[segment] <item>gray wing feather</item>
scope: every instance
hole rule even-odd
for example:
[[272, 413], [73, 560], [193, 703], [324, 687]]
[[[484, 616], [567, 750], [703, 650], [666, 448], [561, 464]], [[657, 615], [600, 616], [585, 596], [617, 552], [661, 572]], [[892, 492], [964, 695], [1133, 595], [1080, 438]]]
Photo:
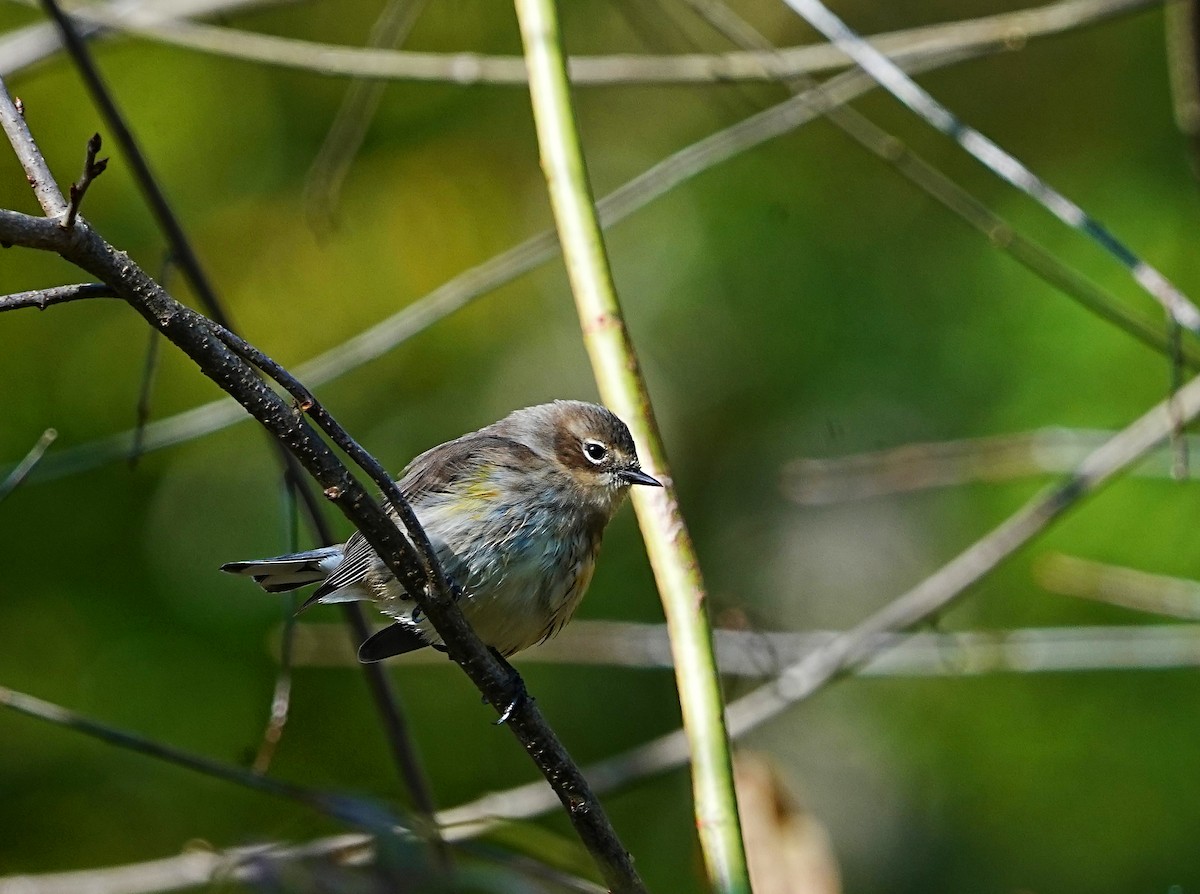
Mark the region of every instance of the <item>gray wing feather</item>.
[[[437, 446], [421, 454], [410, 463], [397, 483], [406, 500], [417, 509], [424, 498], [432, 494], [451, 492], [463, 479], [470, 479], [481, 466], [501, 464], [524, 468], [538, 460], [537, 454], [527, 446], [508, 438], [496, 435], [473, 433]], [[341, 588], [358, 584], [379, 561], [373, 549], [360, 533], [355, 532], [345, 544], [343, 562], [315, 592], [307, 604], [318, 602]], [[391, 514], [391, 504], [384, 500], [384, 508]]]

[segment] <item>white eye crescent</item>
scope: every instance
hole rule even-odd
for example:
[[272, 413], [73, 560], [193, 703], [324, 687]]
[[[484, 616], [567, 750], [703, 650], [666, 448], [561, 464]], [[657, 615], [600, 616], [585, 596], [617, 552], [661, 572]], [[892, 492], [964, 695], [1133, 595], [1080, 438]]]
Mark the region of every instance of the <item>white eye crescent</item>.
[[608, 457], [608, 448], [602, 443], [598, 441], [589, 439], [584, 441], [583, 446], [583, 452], [588, 461], [594, 464], [600, 464]]

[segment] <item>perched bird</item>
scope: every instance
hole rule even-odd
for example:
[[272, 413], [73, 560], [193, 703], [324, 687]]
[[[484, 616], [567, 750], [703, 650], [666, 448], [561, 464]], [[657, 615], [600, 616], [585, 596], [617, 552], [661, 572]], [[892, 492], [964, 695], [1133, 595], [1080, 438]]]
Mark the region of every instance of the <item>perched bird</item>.
[[[506, 657], [552, 636], [570, 620], [590, 581], [604, 529], [623, 501], [631, 485], [662, 486], [641, 469], [628, 427], [606, 408], [585, 402], [561, 400], [514, 411], [503, 420], [422, 453], [405, 470], [397, 484], [429, 537], [466, 617], [484, 643]], [[366, 640], [359, 648], [359, 661], [372, 662], [430, 645], [439, 649], [441, 640], [412, 597], [392, 574], [357, 531], [345, 544], [266, 559], [225, 564], [223, 571], [251, 576], [268, 592], [282, 592], [321, 582], [306, 604], [370, 600], [395, 621]]]

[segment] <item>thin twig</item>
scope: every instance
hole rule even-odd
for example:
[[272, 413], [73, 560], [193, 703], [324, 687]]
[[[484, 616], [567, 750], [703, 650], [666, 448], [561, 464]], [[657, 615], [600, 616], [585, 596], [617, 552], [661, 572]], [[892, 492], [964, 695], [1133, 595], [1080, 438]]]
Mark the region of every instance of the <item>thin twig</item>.
[[84, 167], [79, 180], [72, 184], [69, 189], [69, 202], [67, 211], [62, 225], [66, 228], [71, 228], [74, 224], [84, 197], [92, 182], [103, 173], [107, 166], [108, 158], [100, 159], [95, 158], [103, 143], [100, 134], [96, 133], [87, 142]]
[[0, 297], [0, 312], [26, 308], [35, 308], [42, 310], [55, 305], [80, 300], [99, 298], [116, 298], [116, 294], [110, 287], [102, 283], [86, 283], [20, 292]]
[[0, 81], [0, 127], [5, 133], [25, 173], [26, 178], [45, 215], [51, 218], [59, 218], [67, 211], [67, 203], [34, 140], [25, 120], [25, 108], [19, 99], [15, 100], [9, 94], [6, 86]]
[[168, 241], [172, 256], [212, 317], [227, 328], [232, 324], [170, 204], [150, 168], [149, 163], [104, 81], [85, 42], [79, 35], [74, 25], [55, 0], [40, 0], [42, 7], [60, 31], [64, 46], [75, 63], [95, 105], [100, 112], [155, 219]]
[[1031, 197], [1062, 222], [1082, 233], [1129, 270], [1133, 279], [1181, 325], [1194, 333], [1200, 334], [1200, 309], [1158, 270], [1139, 257], [1113, 234], [1076, 204], [1050, 186], [993, 141], [961, 121], [882, 53], [866, 42], [818, 0], [783, 0], [798, 14], [840, 48], [903, 104], [936, 129], [948, 136], [995, 174]]
[[[382, 806], [349, 796], [329, 793], [264, 776], [152, 740], [144, 736], [94, 720], [71, 710], [0, 685], [0, 705], [31, 717], [69, 728], [112, 745], [179, 766], [198, 773], [298, 803], [353, 826], [377, 833], [395, 829], [399, 824]], [[408, 827], [412, 827], [411, 820], [405, 820]]]
[[2, 501], [22, 484], [32, 470], [42, 458], [46, 451], [58, 436], [57, 430], [53, 428], [47, 428], [38, 439], [25, 456], [0, 484], [0, 501]]
[[[884, 635], [905, 629], [940, 611], [1073, 506], [1094, 495], [1169, 434], [1174, 418], [1165, 400], [1086, 457], [1071, 477], [1028, 502], [1024, 507], [933, 574], [846, 633], [841, 634], [784, 670], [773, 682], [764, 685], [726, 707], [731, 736], [738, 738], [816, 692], [830, 681], [857, 668], [880, 654]], [[596, 791], [604, 793], [639, 779], [685, 766], [689, 752], [683, 730], [679, 729], [585, 768]], [[540, 785], [525, 785], [440, 812], [439, 821], [447, 825], [529, 818], [553, 810], [553, 803]], [[1200, 378], [1194, 378], [1176, 395], [1182, 413], [1190, 420], [1200, 413]]]
[[[278, 669], [273, 690], [269, 714], [252, 767], [254, 772], [264, 774], [268, 771], [282, 737], [290, 712], [294, 645], [297, 626], [297, 599], [295, 593], [288, 593], [281, 602], [284, 618]], [[288, 551], [294, 552], [299, 549], [298, 511], [296, 491], [303, 483], [294, 480], [285, 470], [283, 478], [283, 498], [287, 532], [286, 539]]]
[[[521, 57], [460, 53], [422, 53], [319, 43], [197, 23], [181, 18], [166, 21], [163, 16], [117, 15], [101, 6], [84, 6], [72, 11], [72, 16], [144, 37], [202, 52], [332, 76], [433, 82], [460, 85], [524, 86], [528, 80]], [[721, 54], [626, 55], [570, 58], [570, 81], [579, 86], [662, 84], [727, 84], [734, 81], [774, 81], [844, 69], [851, 61], [838, 47], [823, 43], [769, 52], [740, 52]], [[873, 44], [896, 61], [907, 63], [952, 52], [1009, 52], [1030, 38], [1060, 33], [1155, 5], [1152, 0], [1064, 0], [1040, 8], [907, 30], [873, 38]]]
[[750, 885], [734, 790], [731, 760], [700, 567], [678, 501], [647, 388], [619, 304], [586, 169], [571, 96], [555, 0], [516, 0], [515, 4], [529, 75], [530, 91], [540, 157], [584, 341], [602, 399], [629, 426], [642, 458], [664, 487], [632, 496], [667, 619], [677, 663], [676, 682], [691, 753], [695, 816], [709, 881], [722, 894], [749, 892]]

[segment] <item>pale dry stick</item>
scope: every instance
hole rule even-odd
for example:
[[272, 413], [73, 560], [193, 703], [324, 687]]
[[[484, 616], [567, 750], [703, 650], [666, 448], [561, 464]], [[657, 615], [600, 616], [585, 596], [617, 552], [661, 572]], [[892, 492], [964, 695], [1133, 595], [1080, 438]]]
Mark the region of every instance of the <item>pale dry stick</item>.
[[[491, 56], [468, 52], [442, 54], [365, 48], [305, 41], [180, 20], [168, 21], [158, 15], [142, 20], [135, 11], [117, 16], [104, 7], [82, 6], [70, 10], [77, 19], [188, 49], [326, 75], [431, 82], [463, 85], [524, 86], [528, 80], [521, 57]], [[724, 54], [630, 55], [571, 58], [569, 62], [571, 81], [580, 86], [663, 84], [724, 84], [734, 81], [765, 82], [844, 69], [851, 63], [845, 52], [828, 44], [816, 44], [766, 52], [737, 52]], [[1064, 0], [1040, 8], [901, 31], [872, 38], [879, 50], [906, 64], [933, 55], [963, 51], [990, 52], [1012, 49], [1012, 35], [1042, 36], [1058, 33], [1155, 5], [1154, 0]]]
[[[909, 627], [942, 610], [1067, 510], [1094, 494], [1168, 436], [1175, 421], [1169, 399], [1160, 403], [1085, 458], [1071, 477], [1028, 502], [1024, 507], [918, 585], [857, 625], [785, 669], [777, 678], [730, 704], [726, 710], [731, 734], [736, 739], [818, 691], [832, 679], [863, 664], [877, 653], [881, 635]], [[604, 793], [639, 779], [681, 767], [688, 761], [687, 739], [679, 729], [584, 769], [595, 791]], [[538, 816], [554, 808], [554, 801], [540, 784], [530, 784], [494, 794], [438, 814], [439, 823], [473, 825]], [[1200, 378], [1193, 378], [1175, 397], [1180, 414], [1190, 422], [1200, 411]]]
[[613, 280], [588, 177], [573, 106], [555, 0], [515, 0], [527, 67], [540, 158], [585, 343], [602, 400], [629, 425], [640, 455], [664, 487], [649, 494], [633, 494], [633, 501], [665, 612], [676, 665], [676, 683], [691, 755], [695, 817], [709, 881], [721, 894], [749, 894], [750, 884], [736, 801], [722, 695], [713, 652], [704, 585], [697, 558], [678, 501], [647, 387], [639, 369], [636, 349], [626, 327]]
[[[1200, 665], [1200, 625], [1169, 625], [1025, 628], [994, 630], [882, 634], [870, 643], [874, 656], [852, 671], [855, 677], [917, 678], [974, 676], [997, 673], [1039, 673], [1192, 667]], [[520, 667], [531, 665], [612, 667], [665, 670], [675, 667], [665, 624], [577, 620], [553, 640], [520, 654], [513, 663]], [[1045, 588], [1175, 617], [1200, 620], [1200, 583], [1109, 566], [1076, 568], [1082, 560], [1070, 559], [1061, 572], [1074, 578], [1060, 584], [1059, 567], [1048, 573], [1035, 566], [1035, 577]], [[721, 674], [753, 680], [765, 680], [839, 637], [839, 631], [771, 632], [717, 629], [713, 637]], [[312, 668], [353, 669], [357, 658], [333, 623], [305, 623], [295, 643], [293, 665]], [[396, 660], [397, 667], [438, 667], [437, 656], [415, 651]], [[1092, 582], [1098, 576], [1105, 586], [1101, 596]], [[1044, 564], [1057, 566], [1060, 557], [1049, 557]]]
[[[106, 11], [115, 16], [134, 10], [142, 17], [172, 20], [196, 17], [226, 15], [245, 9], [283, 5], [291, 0], [115, 0], [103, 4]], [[25, 70], [53, 56], [62, 49], [62, 39], [57, 27], [51, 22], [39, 22], [0, 35], [0, 77], [7, 77]], [[83, 23], [80, 29], [82, 36], [89, 39], [119, 35], [97, 23]], [[25, 5], [36, 5], [37, 0], [24, 0]]]
[[[279, 869], [293, 863], [322, 861], [340, 867], [367, 867], [376, 861], [376, 840], [371, 836], [358, 833], [344, 833], [297, 844], [274, 842], [217, 850], [192, 850], [174, 856], [130, 864], [52, 873], [0, 876], [0, 894], [157, 894], [201, 888], [222, 890], [231, 883], [254, 888], [279, 886]], [[508, 852], [498, 861], [494, 854], [468, 843], [458, 845], [460, 851], [477, 852], [481, 860], [500, 863], [501, 869], [511, 869], [519, 883], [502, 890], [537, 891], [559, 890], [573, 894], [603, 894], [607, 890], [593, 883]], [[529, 880], [542, 883], [531, 890]]]
[[[304, 199], [310, 227], [332, 228], [344, 181], [360, 148], [381, 101], [386, 83], [382, 81], [354, 79], [347, 87], [341, 103], [305, 178]], [[426, 5], [426, 0], [389, 0], [370, 31], [369, 42], [370, 47], [393, 49], [405, 41]]]
[[864, 40], [818, 0], [783, 0], [788, 6], [839, 47], [904, 105], [937, 130], [953, 139], [962, 148], [995, 174], [1032, 198], [1062, 222], [1084, 234], [1125, 267], [1138, 285], [1164, 308], [1177, 323], [1193, 333], [1200, 334], [1200, 309], [1158, 270], [1139, 257], [1112, 233], [1079, 206], [1038, 177], [1022, 163], [980, 132], [966, 125], [883, 54]]
[[56, 219], [62, 218], [68, 212], [68, 204], [55, 179], [34, 141], [25, 120], [23, 104], [19, 98], [10, 98], [5, 90], [0, 106], [0, 127], [4, 131], [31, 188], [46, 217]]
[[1189, 620], [1200, 620], [1200, 582], [1193, 580], [1148, 572], [1057, 553], [1040, 558], [1033, 568], [1033, 575], [1036, 582], [1049, 592], [1093, 600], [1148, 613]]

